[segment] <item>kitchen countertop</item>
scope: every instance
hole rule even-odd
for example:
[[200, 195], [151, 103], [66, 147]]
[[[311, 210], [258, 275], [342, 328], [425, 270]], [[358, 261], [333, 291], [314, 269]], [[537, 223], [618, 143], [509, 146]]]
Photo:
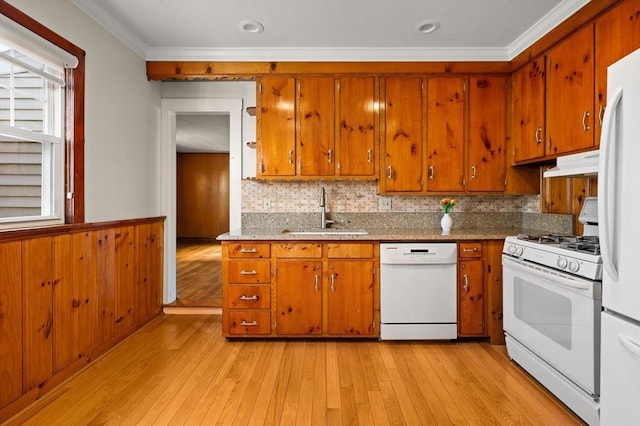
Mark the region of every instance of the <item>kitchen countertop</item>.
[[[281, 241], [307, 241], [311, 240], [328, 241], [336, 240], [341, 241], [445, 241], [472, 240], [496, 240], [503, 239], [507, 236], [522, 234], [541, 234], [541, 230], [529, 230], [520, 228], [472, 229], [453, 229], [449, 235], [443, 235], [441, 228], [365, 228], [368, 233], [363, 235], [355, 234], [344, 235], [340, 234], [331, 234], [331, 229], [327, 229], [327, 234], [317, 235], [295, 235], [285, 232], [288, 230], [281, 228], [248, 228], [225, 233], [216, 238], [221, 241], [256, 240]], [[305, 229], [304, 231], [322, 232], [323, 229]], [[340, 231], [349, 231], [349, 229], [336, 229]], [[290, 229], [290, 231], [300, 231], [297, 229]]]

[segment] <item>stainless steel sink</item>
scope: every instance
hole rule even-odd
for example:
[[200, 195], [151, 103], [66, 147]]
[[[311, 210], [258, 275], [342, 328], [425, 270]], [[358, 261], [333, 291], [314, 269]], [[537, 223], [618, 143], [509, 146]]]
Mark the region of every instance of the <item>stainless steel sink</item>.
[[311, 236], [325, 236], [338, 235], [342, 236], [357, 235], [366, 235], [369, 233], [364, 229], [351, 229], [329, 228], [324, 229], [320, 229], [298, 230], [285, 230], [281, 232], [288, 235]]

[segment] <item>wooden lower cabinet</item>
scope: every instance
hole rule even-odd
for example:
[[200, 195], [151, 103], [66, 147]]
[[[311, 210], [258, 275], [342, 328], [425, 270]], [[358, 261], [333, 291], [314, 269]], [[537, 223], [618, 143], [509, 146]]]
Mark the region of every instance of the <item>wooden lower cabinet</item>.
[[[374, 243], [317, 242], [275, 242], [271, 243], [223, 242], [223, 336], [228, 337], [272, 336], [309, 337], [377, 337], [379, 333], [378, 245]], [[264, 253], [270, 252], [270, 259], [262, 258], [261, 262], [271, 262], [271, 280], [255, 285], [249, 284], [239, 285], [237, 270], [238, 254], [232, 254], [232, 247], [242, 247], [245, 253], [253, 252], [254, 256], [259, 245]], [[270, 328], [263, 324], [270, 314], [271, 318]], [[270, 301], [265, 300], [270, 294]]]
[[502, 273], [501, 256], [504, 240], [487, 240], [483, 241], [458, 242], [458, 280], [457, 291], [458, 297], [457, 316], [459, 337], [489, 337], [492, 344], [504, 344], [504, 337], [502, 325]]

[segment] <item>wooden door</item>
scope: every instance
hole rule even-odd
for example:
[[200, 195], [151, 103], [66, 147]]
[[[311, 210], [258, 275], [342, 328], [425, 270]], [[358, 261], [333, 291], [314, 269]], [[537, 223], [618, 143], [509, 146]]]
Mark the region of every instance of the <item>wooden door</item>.
[[176, 190], [177, 202], [176, 216], [177, 238], [215, 238], [219, 235], [229, 231], [229, 207], [230, 175], [229, 153], [178, 153], [176, 168]]
[[594, 116], [593, 112], [594, 104], [594, 30], [591, 24], [571, 35], [548, 53], [546, 113], [547, 131], [547, 140], [546, 155], [552, 156], [590, 148], [594, 146]]
[[23, 350], [23, 389], [25, 393], [47, 380], [53, 373], [53, 331], [52, 248], [51, 236], [24, 240], [22, 246], [23, 306], [23, 331], [24, 335]]
[[22, 395], [23, 381], [23, 323], [22, 262], [22, 249], [20, 241], [0, 243], [0, 297], [0, 345], [0, 409]]
[[336, 137], [337, 174], [341, 176], [366, 176], [375, 177], [375, 167], [377, 131], [378, 130], [377, 121], [378, 115], [375, 106], [377, 102], [376, 89], [377, 80], [373, 77], [346, 77], [337, 79], [336, 98], [337, 109], [336, 113], [337, 139]]
[[295, 135], [295, 82], [293, 78], [265, 77], [259, 79], [257, 87], [258, 91], [257, 98], [257, 177], [294, 176], [296, 172], [295, 163], [296, 150]]
[[465, 137], [464, 133], [465, 103], [465, 78], [428, 78], [427, 86], [427, 191], [434, 192], [452, 191], [459, 192], [464, 190], [464, 145]]
[[57, 373], [75, 361], [72, 344], [73, 340], [72, 318], [73, 282], [73, 266], [69, 259], [71, 259], [71, 238], [69, 234], [52, 237], [53, 258], [52, 262], [53, 274], [52, 279], [53, 301], [53, 372]]
[[467, 191], [499, 192], [505, 190], [506, 166], [505, 148], [506, 144], [506, 94], [507, 90], [505, 77], [472, 77], [470, 81], [469, 100], [469, 124], [467, 186]]
[[328, 289], [327, 316], [328, 320], [326, 332], [330, 335], [343, 336], [354, 335], [361, 336], [374, 334], [374, 264], [373, 260], [333, 260], [328, 263]]
[[277, 262], [276, 273], [277, 289], [276, 302], [276, 314], [277, 334], [284, 335], [317, 335], [322, 333], [322, 261], [294, 260], [281, 260]]
[[483, 264], [483, 260], [464, 260], [459, 262], [458, 269], [458, 335], [484, 335], [484, 287]]
[[380, 182], [381, 192], [385, 193], [398, 192], [421, 192], [423, 187], [423, 175], [424, 163], [422, 125], [422, 79], [415, 77], [389, 77], [384, 80], [384, 147]]
[[334, 78], [302, 78], [298, 80], [297, 106], [298, 110], [297, 116], [299, 124], [298, 151], [297, 161], [298, 165], [298, 174], [302, 176], [334, 176], [336, 156], [335, 149], [335, 134], [334, 115], [335, 93]]
[[518, 163], [544, 157], [545, 149], [545, 59], [541, 58], [531, 62], [514, 74], [513, 79], [513, 162]]
[[625, 0], [610, 10], [595, 22], [595, 44], [596, 48], [595, 59], [596, 105], [594, 111], [598, 114], [595, 123], [595, 146], [599, 145], [602, 120], [606, 104], [607, 86], [607, 67], [640, 47], [640, 0]]
[[96, 278], [96, 260], [94, 250], [96, 246], [96, 232], [90, 231], [71, 234], [72, 284], [71, 304], [72, 308], [71, 314], [72, 334], [72, 354], [75, 359], [87, 358], [93, 345], [93, 332], [92, 328], [95, 321], [97, 291]]

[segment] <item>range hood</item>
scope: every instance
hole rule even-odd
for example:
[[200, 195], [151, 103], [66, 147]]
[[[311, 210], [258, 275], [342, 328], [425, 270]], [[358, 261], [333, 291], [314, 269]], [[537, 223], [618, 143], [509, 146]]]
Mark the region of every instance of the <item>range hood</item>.
[[598, 171], [599, 157], [599, 150], [594, 150], [592, 151], [563, 156], [557, 158], [557, 165], [543, 173], [543, 178], [562, 177], [575, 177], [597, 175]]

